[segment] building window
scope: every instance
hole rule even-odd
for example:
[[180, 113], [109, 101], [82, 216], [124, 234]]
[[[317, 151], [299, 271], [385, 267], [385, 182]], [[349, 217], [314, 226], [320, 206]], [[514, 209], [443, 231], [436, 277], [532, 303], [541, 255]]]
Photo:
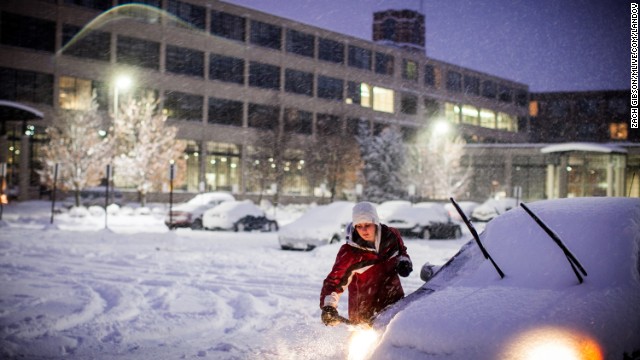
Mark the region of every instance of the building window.
[[373, 95], [373, 110], [378, 111], [390, 113], [394, 113], [394, 105], [393, 107], [394, 99], [394, 94], [393, 90], [374, 86], [372, 91]]
[[166, 71], [173, 73], [193, 76], [202, 77], [204, 76], [204, 53], [196, 50], [170, 45], [166, 45]]
[[319, 41], [318, 59], [334, 63], [343, 64], [344, 62], [344, 44], [333, 40], [320, 38]]
[[278, 26], [273, 25], [258, 21], [252, 20], [251, 25], [250, 42], [257, 45], [264, 47], [280, 50], [281, 46], [282, 28]]
[[435, 119], [440, 113], [440, 106], [437, 100], [429, 98], [425, 98], [424, 101], [424, 115], [426, 119]]
[[173, 119], [177, 119], [202, 122], [203, 97], [201, 96], [172, 91], [168, 91], [165, 95], [164, 108], [168, 117]]
[[0, 67], [0, 99], [14, 101], [20, 101], [53, 105], [53, 75], [38, 72], [26, 71]]
[[248, 126], [254, 128], [266, 130], [273, 130], [277, 129], [279, 121], [279, 108], [274, 106], [263, 105], [257, 104], [249, 104], [248, 113]]
[[413, 115], [417, 114], [418, 102], [418, 97], [414, 95], [410, 94], [402, 94], [401, 97], [400, 111], [404, 114]]
[[424, 70], [425, 71], [424, 76], [424, 82], [425, 86], [435, 87], [436, 83], [435, 69], [433, 65], [425, 65]]
[[101, 10], [101, 11], [109, 9], [112, 5], [112, 0], [64, 0], [64, 4], [69, 4], [81, 6], [97, 10]]
[[312, 135], [313, 119], [313, 114], [310, 112], [300, 110], [291, 108], [286, 108], [284, 115], [284, 128], [285, 132], [308, 135]]
[[239, 101], [230, 100], [214, 98], [209, 98], [209, 102], [208, 123], [212, 124], [227, 125], [240, 127], [242, 126], [243, 110], [243, 103]]
[[609, 125], [610, 139], [615, 140], [627, 140], [628, 138], [628, 127], [627, 123], [623, 122], [619, 123], [610, 123]]
[[326, 114], [317, 114], [316, 125], [316, 129], [317, 135], [324, 136], [334, 136], [342, 131], [342, 125], [340, 121], [340, 117], [334, 115]]
[[527, 106], [528, 102], [528, 95], [527, 91], [523, 90], [518, 90], [516, 91], [515, 100], [517, 105], [523, 107]]
[[371, 70], [372, 60], [372, 52], [369, 50], [355, 46], [350, 45], [348, 48], [349, 56], [348, 61], [348, 65], [352, 67], [358, 68], [360, 69]]
[[479, 116], [480, 112], [479, 111], [476, 107], [468, 105], [463, 105], [462, 107], [461, 122], [464, 123], [477, 126], [479, 125]]
[[63, 27], [63, 43], [62, 54], [104, 61], [109, 61], [110, 55], [110, 47], [111, 41], [109, 33], [96, 30], [90, 31], [75, 38], [79, 34], [82, 29], [81, 27], [72, 25], [65, 24]]
[[201, 29], [205, 29], [205, 25], [206, 11], [204, 7], [191, 4], [181, 1], [173, 0], [169, 0], [167, 10], [170, 13], [174, 15], [178, 18], [195, 27]]
[[159, 54], [160, 44], [158, 43], [130, 37], [122, 36], [118, 36], [117, 45], [117, 62], [137, 66], [159, 70]]
[[330, 77], [322, 76], [318, 76], [317, 85], [317, 96], [320, 98], [334, 100], [342, 100], [343, 96], [343, 80]]
[[349, 81], [347, 84], [347, 92], [346, 103], [351, 104], [360, 104], [361, 102], [360, 83]]
[[368, 128], [369, 124], [367, 120], [366, 119], [358, 118], [347, 118], [346, 125], [346, 130], [347, 134], [352, 135], [358, 135], [360, 131], [360, 126]]
[[594, 116], [597, 112], [599, 100], [598, 99], [580, 98], [577, 102], [577, 109], [578, 115], [583, 116]]
[[245, 63], [243, 59], [212, 54], [210, 56], [210, 70], [209, 75], [210, 79], [240, 84], [244, 84], [244, 67]]
[[286, 52], [292, 53], [313, 58], [314, 57], [315, 39], [314, 35], [307, 34], [294, 30], [288, 29], [286, 33]]
[[403, 59], [403, 64], [402, 75], [403, 79], [416, 82], [418, 81], [418, 63], [414, 61], [405, 59]]
[[379, 74], [389, 75], [393, 75], [394, 71], [394, 58], [392, 55], [376, 52], [375, 55], [375, 72]]
[[447, 79], [446, 86], [447, 90], [451, 91], [460, 92], [462, 91], [462, 76], [459, 72], [453, 71], [448, 71], [447, 74]]
[[505, 113], [504, 113], [499, 112], [497, 116], [496, 128], [500, 130], [511, 131], [515, 132], [516, 130], [517, 132], [517, 120], [515, 117]]
[[497, 94], [497, 90], [496, 85], [493, 81], [487, 80], [486, 80], [482, 82], [482, 96], [487, 98], [494, 99], [496, 98]]
[[92, 99], [92, 91], [93, 89], [91, 80], [64, 76], [59, 77], [59, 105], [61, 109], [80, 110], [88, 110], [89, 101]]
[[480, 124], [478, 124], [482, 127], [494, 129], [496, 128], [496, 114], [494, 111], [487, 109], [481, 109], [480, 112]]
[[52, 52], [55, 50], [55, 34], [56, 26], [55, 22], [31, 17], [14, 14], [2, 11], [0, 14], [0, 44], [38, 50]]
[[285, 91], [287, 92], [309, 96], [313, 96], [313, 74], [305, 72], [289, 69], [285, 69]]
[[464, 78], [464, 90], [465, 94], [474, 95], [478, 96], [479, 94], [480, 96], [480, 82], [479, 78], [473, 76], [465, 75]]
[[249, 85], [251, 86], [263, 88], [268, 89], [273, 89], [280, 90], [280, 67], [272, 65], [255, 62], [250, 62], [249, 69]]
[[215, 11], [211, 10], [211, 28], [210, 30], [211, 34], [233, 40], [244, 42], [245, 40], [245, 25], [246, 21], [243, 17], [223, 12]]
[[568, 102], [564, 100], [552, 100], [547, 103], [547, 112], [548, 116], [557, 118], [561, 118], [565, 117], [569, 115], [570, 106]]
[[629, 109], [629, 103], [627, 99], [618, 97], [616, 97], [608, 100], [608, 104], [607, 105], [608, 111], [609, 111], [615, 114], [623, 114], [628, 113]]
[[240, 159], [238, 146], [233, 144], [208, 142], [207, 147], [205, 177], [207, 187], [207, 191], [214, 191], [218, 190], [225, 191], [232, 191], [235, 186], [239, 186], [240, 182]]
[[503, 102], [512, 102], [512, 89], [506, 86], [502, 85], [499, 87], [498, 98], [499, 100]]

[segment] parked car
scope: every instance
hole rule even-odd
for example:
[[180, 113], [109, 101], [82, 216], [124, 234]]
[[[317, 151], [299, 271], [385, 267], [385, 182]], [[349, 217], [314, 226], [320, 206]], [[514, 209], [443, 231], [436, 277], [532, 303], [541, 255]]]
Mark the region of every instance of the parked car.
[[203, 227], [208, 230], [220, 230], [247, 231], [259, 230], [262, 231], [278, 231], [278, 225], [276, 221], [267, 217], [267, 214], [250, 200], [246, 200], [240, 201], [233, 200], [226, 201], [215, 207], [205, 211], [202, 217]]
[[410, 201], [402, 200], [391, 200], [389, 201], [385, 201], [377, 205], [376, 209], [379, 217], [382, 222], [385, 222], [388, 217], [400, 208], [407, 208], [412, 206], [412, 203]]
[[[372, 346], [371, 357], [389, 359], [556, 359], [637, 359], [640, 355], [640, 227], [640, 200], [636, 198], [593, 197], [544, 200], [530, 203], [526, 206], [550, 229], [560, 237], [558, 243], [520, 206], [490, 221], [480, 235], [482, 244], [505, 276], [501, 278], [490, 260], [486, 259], [473, 238], [419, 289], [380, 313], [373, 321], [373, 328], [380, 340]], [[576, 261], [570, 261], [560, 244], [564, 246]]]
[[[473, 201], [456, 201], [468, 219], [471, 219], [473, 211], [481, 204]], [[451, 202], [443, 204], [446, 210], [447, 210], [451, 218], [455, 221], [463, 222], [463, 219], [455, 208]]]
[[279, 244], [283, 250], [311, 250], [318, 246], [340, 242], [345, 236], [345, 227], [351, 221], [352, 213], [352, 209], [355, 203], [347, 201], [340, 201], [325, 205], [313, 206], [297, 219], [281, 228], [278, 235]]
[[404, 237], [427, 239], [456, 239], [462, 236], [462, 232], [460, 224], [452, 220], [447, 211], [441, 203], [419, 203], [412, 206], [402, 206], [397, 208], [392, 212], [387, 214], [383, 222], [392, 227], [397, 228]]
[[218, 205], [225, 201], [235, 200], [234, 196], [226, 192], [210, 192], [197, 195], [185, 203], [178, 204], [172, 208], [171, 212], [165, 216], [165, 225], [171, 229], [182, 227], [193, 228], [191, 229], [198, 230], [203, 228], [202, 215], [205, 211]]
[[518, 206], [516, 198], [508, 198], [494, 199], [489, 199], [483, 203], [477, 206], [473, 211], [471, 215], [471, 220], [474, 221], [487, 222], [501, 214], [502, 214], [509, 210]]

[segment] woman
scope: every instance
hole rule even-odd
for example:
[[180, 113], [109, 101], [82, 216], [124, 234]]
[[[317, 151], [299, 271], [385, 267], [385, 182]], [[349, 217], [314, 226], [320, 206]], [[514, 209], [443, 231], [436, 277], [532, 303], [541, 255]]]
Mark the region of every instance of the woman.
[[321, 319], [325, 325], [334, 326], [341, 322], [337, 309], [340, 297], [346, 288], [349, 292], [349, 302], [348, 307], [349, 319], [351, 323], [369, 323], [375, 315], [388, 306], [405, 297], [398, 275], [405, 277], [411, 273], [412, 265], [411, 261], [399, 232], [395, 229], [381, 223], [374, 205], [368, 202], [360, 202], [355, 205], [352, 212], [352, 224], [347, 229], [347, 243], [340, 248], [332, 269], [324, 281], [320, 296]]

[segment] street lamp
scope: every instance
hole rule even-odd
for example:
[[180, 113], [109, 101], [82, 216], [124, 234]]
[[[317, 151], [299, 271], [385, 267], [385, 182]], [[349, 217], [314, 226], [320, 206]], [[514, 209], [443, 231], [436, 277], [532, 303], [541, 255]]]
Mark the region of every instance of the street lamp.
[[119, 104], [119, 90], [127, 90], [131, 86], [132, 82], [131, 77], [124, 75], [120, 75], [115, 79], [114, 86], [114, 120], [118, 120]]

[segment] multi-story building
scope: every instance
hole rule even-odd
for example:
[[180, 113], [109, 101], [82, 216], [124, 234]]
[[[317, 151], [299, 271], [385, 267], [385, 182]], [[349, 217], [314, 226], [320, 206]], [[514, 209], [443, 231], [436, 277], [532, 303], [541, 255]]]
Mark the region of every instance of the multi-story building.
[[[304, 149], [325, 136], [355, 133], [359, 123], [365, 122], [374, 133], [389, 125], [401, 129], [407, 141], [437, 120], [444, 119], [458, 125], [460, 132], [469, 143], [520, 143], [527, 140], [527, 132], [517, 127], [528, 115], [529, 96], [527, 85], [429, 58], [422, 52], [386, 44], [385, 39], [424, 47], [424, 31], [421, 38], [394, 37], [394, 24], [406, 27], [406, 21], [393, 21], [393, 15], [411, 19], [420, 29], [424, 29], [424, 16], [413, 11], [383, 12], [376, 15], [387, 25], [374, 35], [378, 41], [368, 41], [216, 0], [150, 0], [133, 2], [126, 0], [5, 0], [0, 3], [0, 98], [29, 106], [44, 114], [41, 120], [22, 122], [4, 121], [0, 138], [0, 162], [9, 162], [10, 186], [21, 184], [22, 198], [29, 196], [25, 189], [38, 184], [37, 177], [28, 169], [37, 165], [38, 145], [55, 109], [75, 108], [77, 98], [96, 92], [100, 108], [106, 112], [117, 111], [117, 98], [126, 94], [116, 86], [115, 78], [124, 74], [130, 77], [134, 88], [155, 91], [171, 123], [179, 128], [178, 138], [186, 143], [186, 180], [181, 189], [192, 192], [222, 189], [242, 194], [258, 190], [249, 167], [259, 160], [257, 148], [264, 145], [262, 134], [276, 132], [288, 135], [285, 154], [276, 165], [286, 173], [282, 193], [312, 195], [313, 186], [306, 176]], [[356, 186], [353, 179], [342, 184], [344, 188]]]

